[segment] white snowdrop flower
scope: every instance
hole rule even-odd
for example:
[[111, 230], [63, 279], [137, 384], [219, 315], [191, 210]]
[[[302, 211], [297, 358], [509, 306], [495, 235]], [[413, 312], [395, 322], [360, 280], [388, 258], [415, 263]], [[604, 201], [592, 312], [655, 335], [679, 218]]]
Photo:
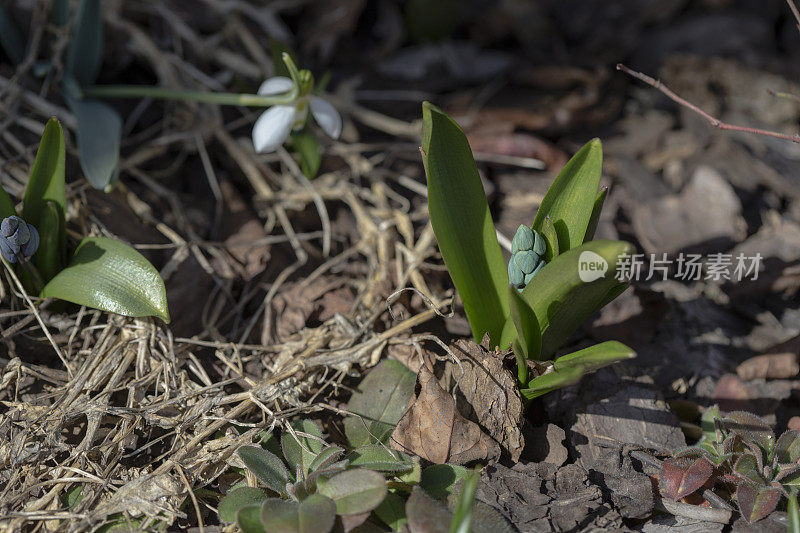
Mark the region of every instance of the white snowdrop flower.
[[[342, 120], [340, 114], [330, 103], [319, 97], [312, 95], [303, 95], [290, 104], [273, 106], [266, 110], [256, 121], [253, 128], [253, 142], [257, 153], [268, 153], [274, 151], [285, 142], [293, 129], [299, 130], [305, 122], [309, 109], [313, 117], [325, 133], [334, 139], [339, 137], [342, 127]], [[273, 77], [264, 81], [258, 91], [259, 96], [272, 96], [288, 92], [293, 89], [294, 83], [289, 77]]]

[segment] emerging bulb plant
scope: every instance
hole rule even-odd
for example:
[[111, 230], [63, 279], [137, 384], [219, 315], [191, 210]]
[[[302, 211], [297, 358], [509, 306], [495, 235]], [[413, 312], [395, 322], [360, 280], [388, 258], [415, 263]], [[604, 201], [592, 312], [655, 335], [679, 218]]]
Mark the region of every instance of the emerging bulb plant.
[[509, 283], [520, 292], [531, 282], [533, 278], [546, 264], [544, 257], [546, 250], [546, 242], [540, 233], [524, 225], [520, 225], [512, 241], [512, 254], [508, 266]]
[[306, 122], [309, 110], [314, 119], [325, 133], [335, 139], [339, 137], [342, 127], [342, 120], [337, 110], [328, 102], [320, 97], [310, 94], [314, 84], [313, 77], [309, 71], [303, 70], [298, 73], [299, 80], [295, 81], [287, 77], [280, 76], [267, 79], [263, 82], [258, 91], [259, 96], [273, 96], [288, 93], [297, 85], [298, 87], [296, 99], [287, 104], [275, 105], [266, 110], [255, 122], [252, 134], [255, 152], [264, 153], [273, 152], [286, 141], [292, 131], [301, 130]]
[[5, 259], [10, 263], [14, 263], [18, 261], [22, 263], [29, 261], [38, 248], [40, 240], [39, 233], [33, 225], [27, 223], [18, 216], [10, 216], [2, 220], [0, 227], [0, 252]]

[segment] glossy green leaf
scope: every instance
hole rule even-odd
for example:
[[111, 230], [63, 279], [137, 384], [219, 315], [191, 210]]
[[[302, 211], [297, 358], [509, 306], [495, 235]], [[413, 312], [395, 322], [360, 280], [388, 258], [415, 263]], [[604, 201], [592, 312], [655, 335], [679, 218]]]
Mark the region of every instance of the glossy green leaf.
[[283, 433], [281, 439], [281, 445], [285, 459], [289, 464], [290, 468], [294, 471], [298, 465], [305, 476], [310, 470], [310, 466], [323, 448], [322, 434], [316, 423], [310, 420], [300, 420], [291, 423], [294, 434], [288, 430]]
[[349, 416], [344, 420], [345, 433], [351, 446], [355, 447], [376, 443], [386, 443], [394, 428], [405, 412], [408, 402], [412, 395], [416, 378], [415, 374], [397, 360], [387, 359], [378, 364], [360, 383], [347, 405], [347, 411], [359, 416]]
[[479, 476], [477, 471], [470, 471], [465, 477], [456, 504], [453, 514], [453, 518], [450, 527], [450, 533], [470, 533], [473, 528], [473, 517], [475, 505], [475, 496]]
[[[623, 241], [591, 241], [558, 256], [545, 266], [524, 289], [521, 295], [533, 310], [540, 328], [542, 340], [541, 359], [547, 359], [568, 339], [585, 320], [622, 292], [627, 287], [627, 283], [616, 280], [618, 266], [625, 255], [633, 254], [633, 246]], [[579, 268], [584, 267], [583, 277], [588, 280], [588, 274], [601, 275], [596, 271], [587, 271], [587, 264], [594, 264], [599, 262], [606, 266], [603, 276], [588, 282], [583, 282]]]
[[300, 168], [304, 175], [310, 179], [316, 176], [321, 163], [321, 149], [317, 140], [314, 136], [302, 133], [293, 133], [291, 137], [292, 139], [292, 145], [295, 151], [300, 156]]
[[436, 499], [444, 499], [453, 494], [455, 486], [464, 476], [468, 474], [469, 470], [463, 466], [445, 463], [441, 464], [433, 465], [423, 469], [419, 485], [424, 489], [427, 494]]
[[25, 56], [25, 46], [22, 35], [19, 30], [15, 22], [0, 3], [0, 45], [13, 64], [18, 64], [22, 62]]
[[581, 245], [584, 241], [597, 197], [602, 168], [602, 145], [598, 139], [593, 139], [571, 158], [555, 179], [542, 201], [533, 223], [533, 229], [542, 232], [545, 217], [549, 216], [557, 233], [560, 254]]
[[103, 27], [101, 7], [101, 0], [79, 0], [72, 35], [66, 53], [66, 72], [73, 77], [83, 86], [90, 85], [96, 81], [102, 62], [103, 46]]
[[242, 533], [264, 533], [264, 528], [261, 522], [261, 505], [252, 505], [241, 508], [236, 515], [236, 520], [237, 524], [242, 531]]
[[414, 465], [410, 456], [397, 450], [393, 450], [382, 444], [363, 445], [353, 450], [347, 457], [351, 466], [365, 468], [383, 472], [403, 472], [412, 470]]
[[342, 472], [326, 480], [319, 480], [317, 492], [330, 498], [335, 502], [337, 514], [344, 515], [361, 514], [372, 510], [380, 504], [387, 495], [387, 485], [383, 475], [375, 471], [362, 469], [355, 469]]
[[582, 370], [577, 367], [572, 367], [562, 371], [555, 371], [536, 377], [529, 381], [528, 386], [520, 390], [520, 394], [528, 400], [533, 399], [563, 387], [577, 383], [583, 374]]
[[480, 342], [487, 331], [494, 346], [498, 344], [509, 309], [507, 287], [509, 283], [506, 265], [499, 245], [482, 184], [466, 137], [461, 129], [450, 117], [426, 101], [423, 105], [422, 153], [428, 184], [428, 204], [430, 219], [442, 256], [462, 301], [476, 342]]
[[103, 103], [95, 100], [83, 100], [67, 97], [67, 101], [75, 117], [77, 143], [79, 151], [81, 167], [87, 179], [95, 189], [106, 190], [116, 182], [119, 171], [118, 167], [122, 129], [122, 121], [119, 115], [114, 109]]
[[44, 287], [41, 296], [57, 298], [81, 305], [133, 317], [156, 316], [168, 323], [170, 319], [164, 283], [156, 269], [139, 252], [119, 240], [102, 237], [87, 237], [81, 241], [68, 266], [57, 275]]
[[218, 512], [220, 519], [226, 522], [234, 522], [240, 509], [246, 506], [253, 505], [260, 505], [268, 496], [263, 490], [251, 487], [239, 487], [230, 491], [220, 502], [218, 508]]
[[244, 446], [238, 449], [238, 454], [248, 469], [263, 483], [272, 490], [280, 494], [285, 493], [287, 484], [290, 478], [290, 474], [283, 461], [272, 453], [262, 448], [254, 446]]
[[[34, 264], [51, 276], [62, 267], [66, 252], [66, 229], [65, 218], [66, 202], [65, 179], [65, 142], [62, 127], [56, 118], [51, 118], [46, 125], [40, 142], [23, 199], [23, 219], [37, 228], [41, 239], [39, 248], [34, 257]], [[46, 227], [41, 223], [46, 215]], [[45, 281], [51, 278], [45, 277]]]
[[374, 510], [375, 515], [387, 525], [393, 531], [401, 531], [403, 527], [407, 522], [405, 511], [405, 503], [402, 497], [394, 493], [388, 493], [386, 497]]
[[629, 347], [617, 341], [607, 341], [563, 356], [558, 358], [554, 361], [553, 366], [556, 371], [563, 371], [572, 368], [580, 368], [583, 373], [591, 372], [604, 366], [635, 357], [636, 353]]
[[276, 499], [269, 499], [263, 502], [260, 515], [262, 525], [266, 533], [328, 533], [333, 528], [336, 517], [336, 506], [331, 499], [319, 494], [313, 494], [299, 502]]
[[554, 258], [560, 254], [558, 238], [555, 228], [549, 216], [545, 216], [542, 225], [540, 232], [544, 238], [547, 245], [547, 247], [544, 258], [547, 263], [551, 262]]
[[607, 195], [608, 189], [604, 186], [597, 195], [589, 222], [584, 240], [586, 242], [593, 239], [599, 222], [603, 206]]
[[[510, 316], [514, 324], [517, 335], [518, 344], [515, 348], [515, 355], [521, 355], [522, 359], [518, 359], [518, 378], [521, 383], [527, 382], [527, 366], [526, 359], [538, 360], [541, 349], [541, 335], [538, 323], [535, 315], [529, 304], [523, 299], [515, 287], [509, 285]], [[521, 350], [521, 354], [516, 353]]]

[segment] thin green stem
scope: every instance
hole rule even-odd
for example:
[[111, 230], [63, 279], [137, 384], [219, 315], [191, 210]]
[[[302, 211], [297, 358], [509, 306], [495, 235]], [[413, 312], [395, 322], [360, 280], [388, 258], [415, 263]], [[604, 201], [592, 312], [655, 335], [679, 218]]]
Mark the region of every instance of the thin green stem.
[[265, 96], [254, 94], [222, 93], [199, 91], [188, 91], [141, 85], [108, 85], [106, 86], [89, 86], [82, 89], [82, 97], [105, 98], [150, 98], [198, 102], [225, 105], [255, 107], [266, 107], [276, 105], [289, 105], [297, 99], [299, 92], [297, 85], [290, 91], [281, 95], [273, 96]]

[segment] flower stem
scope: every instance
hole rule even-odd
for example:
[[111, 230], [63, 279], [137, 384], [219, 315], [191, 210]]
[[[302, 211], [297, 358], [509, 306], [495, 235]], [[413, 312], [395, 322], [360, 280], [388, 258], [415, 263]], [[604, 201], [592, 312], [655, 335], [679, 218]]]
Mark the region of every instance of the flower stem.
[[200, 91], [188, 91], [141, 85], [109, 85], [105, 86], [94, 86], [84, 87], [81, 92], [83, 97], [106, 98], [151, 98], [208, 103], [224, 105], [255, 107], [264, 107], [290, 104], [297, 98], [299, 91], [296, 87], [284, 94], [276, 96], [264, 96], [253, 94], [227, 93], [220, 93]]

